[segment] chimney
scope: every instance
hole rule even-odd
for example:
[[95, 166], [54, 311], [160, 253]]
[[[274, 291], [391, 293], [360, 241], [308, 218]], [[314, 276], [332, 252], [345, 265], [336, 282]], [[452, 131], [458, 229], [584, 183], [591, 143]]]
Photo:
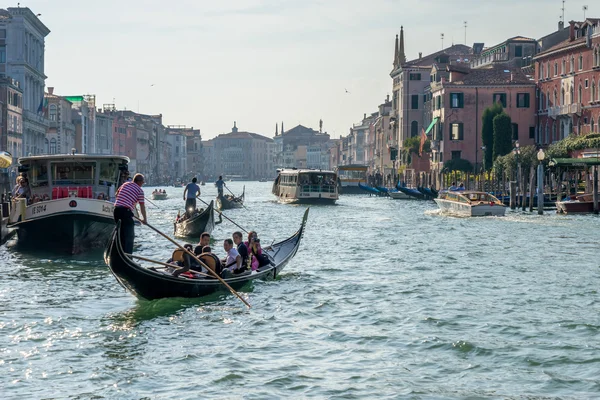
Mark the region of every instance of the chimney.
[[419, 52], [419, 60], [422, 59], [422, 52]]
[[570, 21], [569, 24], [570, 24], [569, 37], [570, 41], [576, 40], [575, 39], [575, 21]]
[[55, 87], [48, 87], [48, 92], [51, 96], [53, 94], [54, 88]]
[[390, 95], [388, 93], [386, 97], [386, 102], [389, 102]]
[[366, 119], [366, 113], [364, 113], [364, 115], [363, 119]]

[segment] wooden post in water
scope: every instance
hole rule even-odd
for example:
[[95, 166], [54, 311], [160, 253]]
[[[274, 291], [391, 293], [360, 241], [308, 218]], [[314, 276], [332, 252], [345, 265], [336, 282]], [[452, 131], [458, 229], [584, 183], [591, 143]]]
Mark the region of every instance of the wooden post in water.
[[529, 211], [533, 213], [534, 188], [534, 178], [535, 174], [534, 173], [534, 168], [532, 164], [530, 167], [530, 171], [529, 192]]
[[594, 170], [593, 177], [593, 203], [594, 214], [598, 214], [599, 210], [598, 197], [598, 166], [594, 166], [593, 169]]
[[517, 186], [515, 181], [510, 181], [510, 206], [511, 210], [515, 210], [516, 206], [516, 186]]

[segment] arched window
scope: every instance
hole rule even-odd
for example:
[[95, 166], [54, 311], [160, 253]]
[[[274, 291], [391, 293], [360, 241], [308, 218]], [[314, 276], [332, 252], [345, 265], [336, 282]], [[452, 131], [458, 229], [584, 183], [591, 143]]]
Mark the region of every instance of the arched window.
[[566, 104], [565, 101], [565, 91], [564, 86], [561, 90], [561, 103], [559, 104], [563, 105]]
[[579, 56], [578, 69], [581, 70], [583, 69], [583, 57], [581, 53]]
[[549, 104], [551, 96], [550, 98], [550, 92], [548, 89], [546, 96], [546, 109], [548, 109], [550, 105]]
[[575, 62], [574, 56], [571, 56], [570, 63], [570, 72], [574, 72], [575, 66], [574, 68]]
[[554, 76], [557, 76], [558, 74], [558, 64], [556, 61], [554, 64]]
[[552, 127], [552, 133], [551, 142], [554, 142], [556, 139], [556, 134], [557, 128], [556, 123], [553, 122]]
[[48, 117], [50, 121], [56, 121], [57, 119], [57, 108], [55, 104], [51, 104], [49, 107], [49, 112]]
[[591, 92], [590, 100], [591, 102], [595, 101], [596, 95], [596, 86], [594, 81], [592, 81]]
[[538, 66], [539, 64], [539, 78], [540, 80], [544, 78], [544, 68], [543, 63], [539, 63]]
[[418, 122], [416, 121], [412, 121], [411, 126], [411, 137], [415, 137], [418, 136]]
[[594, 120], [595, 119], [591, 118], [590, 123], [590, 133], [593, 132], [594, 132]]
[[45, 141], [45, 154], [49, 154], [49, 143], [48, 139], [44, 139]]
[[561, 70], [561, 74], [563, 74], [563, 76], [566, 72], [566, 61], [564, 58], [562, 61]]
[[570, 93], [569, 104], [575, 103], [574, 92], [574, 87], [572, 86], [570, 86]]
[[550, 69], [550, 63], [548, 60], [546, 67], [546, 78], [549, 78], [551, 72], [550, 71], [551, 67]]
[[583, 102], [582, 99], [582, 89], [581, 85], [579, 85], [578, 92], [578, 103], [582, 103]]
[[553, 102], [553, 106], [557, 106], [558, 105], [558, 101], [556, 89], [554, 89]]
[[56, 154], [57, 150], [57, 142], [55, 138], [53, 138], [50, 140], [50, 144], [49, 153], [52, 154]]

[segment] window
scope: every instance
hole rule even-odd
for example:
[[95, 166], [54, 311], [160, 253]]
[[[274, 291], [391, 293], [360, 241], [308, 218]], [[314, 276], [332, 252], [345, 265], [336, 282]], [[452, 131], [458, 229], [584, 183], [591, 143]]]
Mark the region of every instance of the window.
[[56, 154], [57, 150], [57, 147], [56, 149], [57, 142], [55, 138], [52, 138], [50, 141], [50, 154]]
[[[56, 121], [57, 119], [57, 108], [55, 104], [51, 104], [49, 107], [49, 112], [48, 117], [50, 121]], [[53, 154], [55, 153], [50, 153]]]
[[44, 139], [45, 151], [46, 154], [49, 154], [49, 143], [48, 139]]
[[549, 78], [550, 74], [550, 63], [548, 60], [547, 64], [546, 73], [546, 78]]
[[539, 64], [539, 78], [540, 80], [544, 78], [544, 68], [543, 63], [539, 63], [538, 66]]
[[6, 46], [0, 46], [0, 63], [5, 63], [6, 61]]
[[550, 96], [550, 92], [548, 90], [547, 92], [545, 102], [546, 106], [546, 109], [550, 108], [549, 107]]
[[409, 80], [412, 81], [420, 81], [421, 79], [421, 74], [419, 73], [410, 73], [409, 76]]
[[561, 74], [564, 75], [565, 75], [566, 71], [566, 61], [564, 58], [562, 61], [561, 70]]
[[512, 123], [512, 140], [517, 141], [515, 140], [519, 140], [518, 129], [518, 124], [514, 123]]
[[450, 125], [450, 140], [463, 140], [463, 123], [453, 123], [451, 124]]
[[411, 109], [418, 109], [419, 107], [419, 95], [411, 95]]
[[582, 89], [581, 84], [578, 89], [578, 102], [580, 103], [584, 102], [582, 100]]
[[516, 45], [515, 48], [515, 57], [522, 57], [523, 50], [522, 45]]
[[595, 100], [596, 90], [596, 86], [594, 80], [592, 83], [591, 89], [590, 102], [596, 101]]
[[578, 69], [581, 70], [583, 69], [583, 57], [580, 53], [578, 63]]
[[528, 93], [517, 93], [517, 108], [529, 108], [530, 106], [530, 94]]
[[493, 95], [493, 102], [502, 104], [502, 107], [506, 108], [507, 99], [506, 94], [507, 93], [496, 93], [494, 94]]
[[452, 151], [451, 154], [451, 158], [452, 160], [461, 159], [461, 151]]
[[574, 56], [571, 56], [570, 63], [570, 72], [574, 72], [574, 67], [575, 63]]
[[585, 79], [585, 89], [589, 88], [589, 83], [588, 79]]
[[464, 108], [464, 94], [462, 93], [452, 93], [450, 94], [451, 104], [451, 108]]
[[443, 96], [437, 96], [436, 99], [436, 109], [438, 109], [438, 111], [441, 107], [441, 97]]
[[530, 127], [529, 130], [529, 138], [531, 139], [535, 139], [535, 133], [536, 135], [535, 129], [537, 128], [533, 127]]
[[412, 121], [411, 126], [411, 137], [415, 137], [418, 136], [418, 122], [416, 121]]
[[556, 61], [554, 64], [554, 76], [557, 76], [558, 74], [558, 64]]

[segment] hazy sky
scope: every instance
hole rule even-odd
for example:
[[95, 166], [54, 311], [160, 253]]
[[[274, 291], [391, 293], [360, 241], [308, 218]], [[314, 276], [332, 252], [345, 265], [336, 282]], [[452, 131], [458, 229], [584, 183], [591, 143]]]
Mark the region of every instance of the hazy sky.
[[[556, 29], [561, 11], [561, 0], [418, 0], [228, 0], [223, 2], [198, 0], [104, 0], [96, 1], [52, 0], [32, 0], [20, 4], [31, 8], [52, 31], [46, 39], [46, 82], [58, 95], [96, 94], [99, 105], [114, 102], [119, 109], [125, 108], [149, 114], [162, 113], [164, 124], [178, 124], [200, 128], [204, 139], [230, 131], [235, 119], [240, 129], [273, 136], [276, 123], [283, 121], [287, 130], [299, 123], [318, 129], [319, 118], [324, 120], [324, 129], [334, 137], [347, 134], [349, 127], [367, 113], [372, 113], [391, 91], [392, 83], [389, 73], [392, 66], [395, 35], [404, 24], [407, 58], [414, 59], [420, 51], [425, 55], [441, 49], [440, 33], [445, 33], [444, 46], [464, 42], [463, 21], [468, 21], [467, 43], [482, 42], [489, 46], [516, 35], [538, 38]], [[600, 17], [600, 4], [587, 0], [580, 2], [567, 0], [565, 21], [583, 19], [582, 4], [589, 4], [587, 16]]]

